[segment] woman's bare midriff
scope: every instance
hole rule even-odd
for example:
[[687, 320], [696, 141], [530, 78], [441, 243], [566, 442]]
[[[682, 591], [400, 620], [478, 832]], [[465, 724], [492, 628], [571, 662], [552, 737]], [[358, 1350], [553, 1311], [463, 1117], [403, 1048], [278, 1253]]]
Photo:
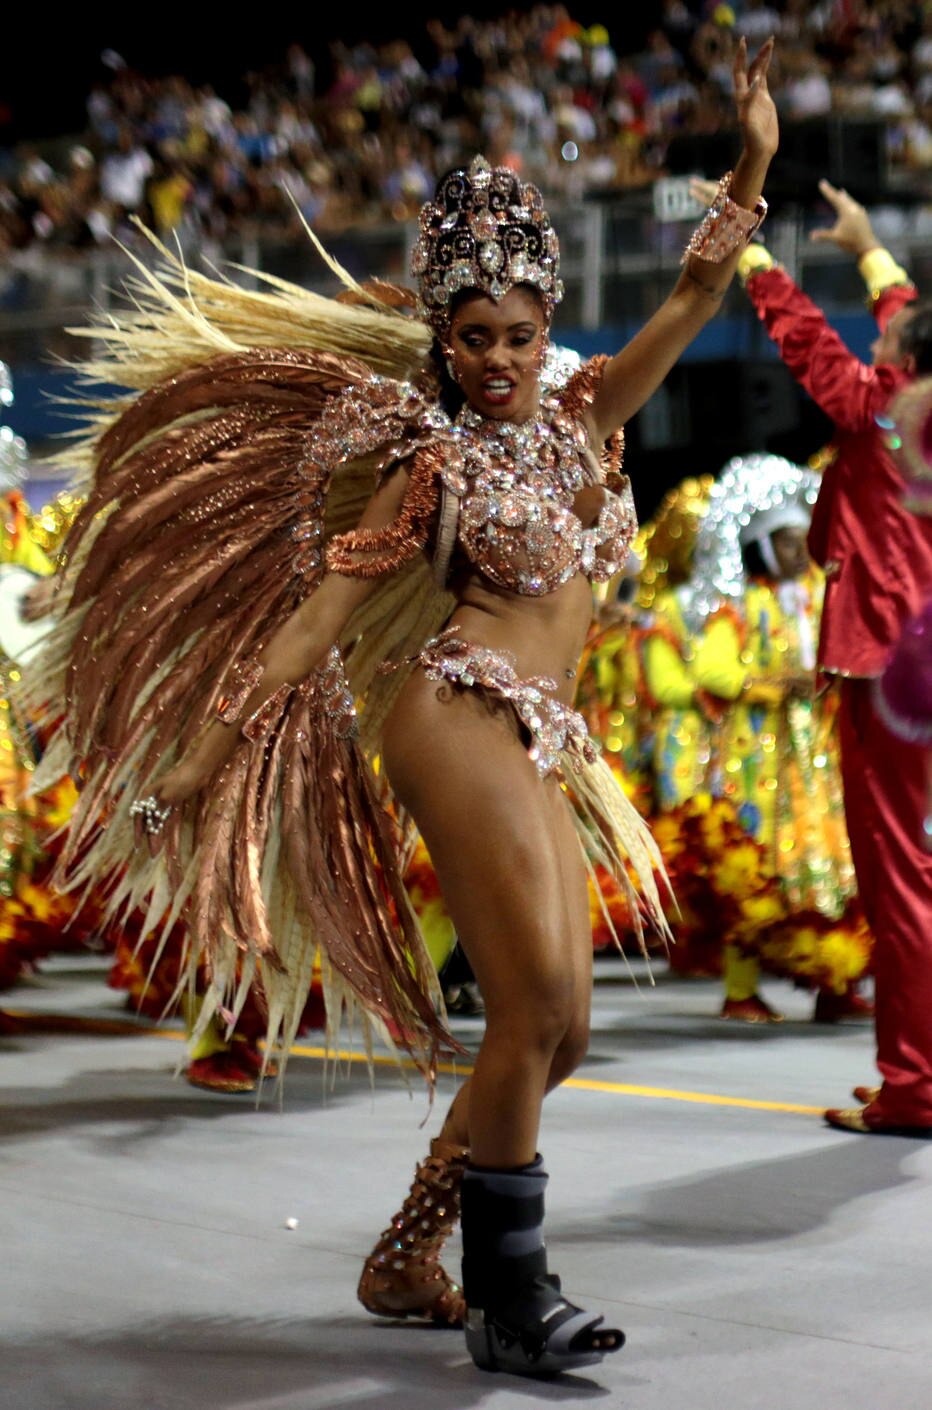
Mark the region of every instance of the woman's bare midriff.
[[469, 578], [458, 593], [459, 600], [448, 625], [458, 627], [462, 639], [512, 654], [519, 675], [524, 678], [535, 675], [550, 676], [557, 682], [559, 700], [570, 704], [575, 692], [576, 672], [593, 614], [592, 591], [589, 582], [581, 573], [553, 592], [537, 597], [516, 594], [499, 589], [485, 579], [475, 576]]
[[[457, 627], [463, 640], [510, 654], [520, 677], [549, 676], [556, 682], [558, 699], [571, 705], [576, 686], [576, 671], [592, 616], [592, 591], [586, 578], [580, 574], [556, 591], [537, 598], [505, 592], [475, 577], [459, 585], [458, 603], [447, 625]], [[451, 728], [451, 715], [463, 719], [480, 716], [526, 745], [516, 713], [503, 701], [485, 697], [480, 691], [453, 691], [448, 683], [431, 682], [421, 670], [415, 670], [404, 684], [383, 729], [383, 762], [396, 795], [416, 816], [424, 780], [424, 741], [437, 733], [454, 752], [459, 749], [460, 728]], [[521, 753], [515, 753], [515, 766], [520, 768]], [[555, 779], [545, 781], [548, 786], [557, 787]], [[432, 768], [443, 767], [434, 760]]]
[[[432, 680], [421, 670], [415, 669], [403, 685], [382, 730], [382, 759], [396, 797], [418, 820], [426, 789], [436, 788], [437, 777], [445, 772], [448, 752], [456, 765], [462, 754], [464, 737], [475, 741], [474, 727], [480, 720], [483, 741], [477, 757], [477, 768], [488, 755], [489, 729], [508, 736], [524, 748], [497, 757], [496, 769], [533, 770], [525, 751], [531, 742], [525, 727], [508, 701], [483, 691], [457, 689], [448, 682]], [[592, 616], [592, 591], [587, 579], [579, 574], [556, 591], [540, 597], [518, 596], [474, 577], [458, 584], [458, 603], [446, 626], [457, 628], [462, 641], [509, 654], [520, 677], [546, 676], [554, 679], [558, 699], [571, 705], [576, 687], [576, 671]], [[542, 781], [547, 790], [559, 789], [556, 776]]]

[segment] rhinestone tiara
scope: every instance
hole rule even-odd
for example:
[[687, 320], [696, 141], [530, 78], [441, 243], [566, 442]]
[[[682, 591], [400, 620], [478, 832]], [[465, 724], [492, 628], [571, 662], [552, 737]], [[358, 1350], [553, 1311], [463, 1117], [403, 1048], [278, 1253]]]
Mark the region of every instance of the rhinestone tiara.
[[541, 293], [548, 322], [564, 291], [559, 276], [559, 244], [539, 191], [533, 184], [521, 182], [508, 167], [492, 167], [483, 157], [476, 157], [467, 169], [454, 170], [440, 183], [434, 199], [422, 208], [419, 218], [419, 233], [412, 253], [411, 270], [419, 285], [419, 312], [439, 335], [445, 333], [449, 325], [451, 299], [462, 289], [476, 289], [498, 301], [516, 285], [526, 282]]

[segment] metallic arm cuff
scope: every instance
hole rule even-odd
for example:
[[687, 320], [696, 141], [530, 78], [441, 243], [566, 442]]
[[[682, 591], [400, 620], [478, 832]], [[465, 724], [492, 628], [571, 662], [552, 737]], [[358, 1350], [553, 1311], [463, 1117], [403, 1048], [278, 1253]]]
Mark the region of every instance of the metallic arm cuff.
[[714, 264], [721, 263], [739, 247], [747, 243], [761, 226], [767, 211], [767, 202], [761, 197], [752, 212], [732, 201], [730, 194], [733, 172], [729, 172], [721, 179], [715, 199], [688, 242], [681, 261], [684, 265], [691, 255]]

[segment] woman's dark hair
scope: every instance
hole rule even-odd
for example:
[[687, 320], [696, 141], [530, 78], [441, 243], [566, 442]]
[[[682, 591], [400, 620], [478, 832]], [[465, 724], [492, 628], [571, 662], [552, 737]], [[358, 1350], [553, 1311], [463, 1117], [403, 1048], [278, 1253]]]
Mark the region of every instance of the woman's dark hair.
[[898, 334], [902, 353], [910, 355], [914, 358], [918, 375], [932, 372], [932, 300], [922, 300], [912, 306], [911, 316], [903, 321], [902, 331]]

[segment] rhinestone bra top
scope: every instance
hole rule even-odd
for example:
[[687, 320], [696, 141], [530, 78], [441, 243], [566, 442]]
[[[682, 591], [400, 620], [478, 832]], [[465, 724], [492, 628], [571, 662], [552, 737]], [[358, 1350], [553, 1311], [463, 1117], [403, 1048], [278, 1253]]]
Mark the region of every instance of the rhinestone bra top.
[[[435, 525], [434, 566], [439, 581], [445, 581], [451, 554], [455, 547], [478, 572], [507, 591], [534, 597], [552, 592], [581, 572], [594, 581], [607, 581], [623, 567], [638, 526], [629, 481], [619, 472], [624, 438], [618, 432], [597, 459], [589, 443], [583, 412], [599, 383], [605, 358], [595, 358], [581, 367], [557, 389], [547, 388], [536, 418], [520, 424], [486, 419], [467, 406], [452, 423], [428, 389], [375, 376], [352, 386], [336, 397], [319, 419], [301, 472], [316, 496], [295, 564], [302, 571], [316, 571], [321, 561], [323, 489], [337, 464], [378, 451], [377, 476], [405, 462], [409, 473], [408, 491], [396, 522], [381, 530], [360, 529], [333, 536], [326, 549], [326, 565], [333, 572], [372, 577], [394, 570], [427, 547]], [[576, 494], [586, 486], [601, 486], [604, 497], [596, 523], [586, 528], [573, 509]]]
[[638, 526], [628, 477], [615, 476], [616, 492], [606, 489], [598, 521], [586, 529], [571, 507], [578, 490], [601, 482], [600, 468], [590, 448], [584, 423], [564, 411], [557, 393], [543, 398], [538, 418], [522, 423], [487, 420], [467, 406], [452, 427], [450, 453], [441, 472], [445, 488], [459, 499], [458, 541], [470, 562], [496, 585], [530, 597], [550, 593], [582, 571], [591, 581], [606, 582], [623, 567]]

